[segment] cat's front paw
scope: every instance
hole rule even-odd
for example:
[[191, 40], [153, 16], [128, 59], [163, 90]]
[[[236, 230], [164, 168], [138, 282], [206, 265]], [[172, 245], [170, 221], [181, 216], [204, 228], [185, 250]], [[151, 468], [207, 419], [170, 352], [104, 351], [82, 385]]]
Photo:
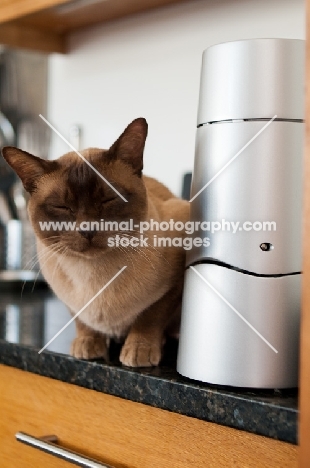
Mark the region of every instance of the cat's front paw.
[[106, 338], [103, 336], [98, 337], [98, 336], [93, 337], [91, 336], [84, 336], [75, 338], [71, 344], [70, 353], [73, 356], [79, 359], [87, 359], [102, 358], [108, 361], [108, 350], [106, 342]]
[[130, 341], [124, 343], [120, 356], [120, 360], [123, 365], [130, 367], [144, 367], [157, 366], [160, 362], [162, 353], [161, 346], [156, 343], [151, 343], [140, 341]]

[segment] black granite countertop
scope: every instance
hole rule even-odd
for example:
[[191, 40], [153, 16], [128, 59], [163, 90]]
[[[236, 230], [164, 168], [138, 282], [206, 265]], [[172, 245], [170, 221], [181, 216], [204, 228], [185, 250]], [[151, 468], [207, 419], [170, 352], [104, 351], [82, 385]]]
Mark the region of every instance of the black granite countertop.
[[281, 391], [277, 390], [268, 391], [215, 386], [197, 382], [180, 376], [176, 371], [177, 342], [172, 340], [167, 343], [162, 364], [157, 368], [148, 368], [132, 369], [122, 367], [118, 359], [120, 346], [112, 343], [110, 353], [110, 362], [77, 360], [68, 355], [70, 343], [74, 336], [74, 327], [73, 323], [51, 343], [47, 350], [38, 355], [38, 352], [71, 318], [65, 306], [44, 286], [36, 285], [33, 292], [28, 285], [21, 294], [21, 284], [12, 289], [6, 285], [1, 285], [0, 296], [0, 363], [73, 384], [189, 416], [239, 429], [295, 444], [297, 443], [297, 389]]

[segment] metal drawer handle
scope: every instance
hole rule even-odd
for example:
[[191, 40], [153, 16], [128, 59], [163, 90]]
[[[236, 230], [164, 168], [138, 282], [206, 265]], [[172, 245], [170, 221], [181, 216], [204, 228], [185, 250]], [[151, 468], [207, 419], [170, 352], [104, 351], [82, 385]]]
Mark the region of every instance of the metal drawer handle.
[[85, 468], [113, 468], [109, 465], [103, 464], [99, 462], [88, 457], [83, 456], [68, 449], [65, 449], [57, 445], [58, 440], [57, 436], [46, 436], [41, 438], [37, 438], [30, 435], [22, 432], [18, 432], [15, 436], [18, 441], [52, 455], [59, 458], [67, 461], [72, 464]]

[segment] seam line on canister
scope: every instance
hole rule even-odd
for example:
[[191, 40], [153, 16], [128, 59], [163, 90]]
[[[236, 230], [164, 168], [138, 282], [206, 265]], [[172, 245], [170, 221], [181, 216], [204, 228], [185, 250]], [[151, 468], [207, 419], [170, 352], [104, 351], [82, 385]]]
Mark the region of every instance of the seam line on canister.
[[[248, 122], [252, 122], [259, 121], [257, 122], [265, 121], [269, 121], [272, 117], [270, 118], [258, 118], [238, 119], [228, 119], [224, 120], [212, 121], [207, 122], [197, 125], [197, 128], [207, 125], [218, 124]], [[304, 123], [304, 119], [290, 119], [280, 118], [276, 118], [272, 121], [286, 122], [297, 123]]]
[[188, 269], [192, 266], [195, 266], [201, 264], [212, 264], [236, 271], [240, 273], [252, 276], [259, 277], [265, 277], [274, 278], [287, 276], [296, 275], [302, 274], [302, 271], [286, 273], [272, 274], [260, 274], [236, 267], [221, 261], [213, 259], [203, 259], [205, 260], [201, 260], [193, 262], [192, 264], [187, 266], [186, 269]]

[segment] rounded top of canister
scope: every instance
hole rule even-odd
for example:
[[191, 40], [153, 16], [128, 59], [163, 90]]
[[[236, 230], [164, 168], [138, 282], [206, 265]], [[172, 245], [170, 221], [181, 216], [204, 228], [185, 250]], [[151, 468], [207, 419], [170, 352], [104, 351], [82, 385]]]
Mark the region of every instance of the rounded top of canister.
[[304, 118], [304, 99], [305, 41], [296, 39], [251, 39], [224, 43], [213, 45], [203, 52], [198, 113], [198, 126], [206, 123], [229, 120], [271, 118], [277, 115], [277, 119], [286, 119], [299, 120]]

